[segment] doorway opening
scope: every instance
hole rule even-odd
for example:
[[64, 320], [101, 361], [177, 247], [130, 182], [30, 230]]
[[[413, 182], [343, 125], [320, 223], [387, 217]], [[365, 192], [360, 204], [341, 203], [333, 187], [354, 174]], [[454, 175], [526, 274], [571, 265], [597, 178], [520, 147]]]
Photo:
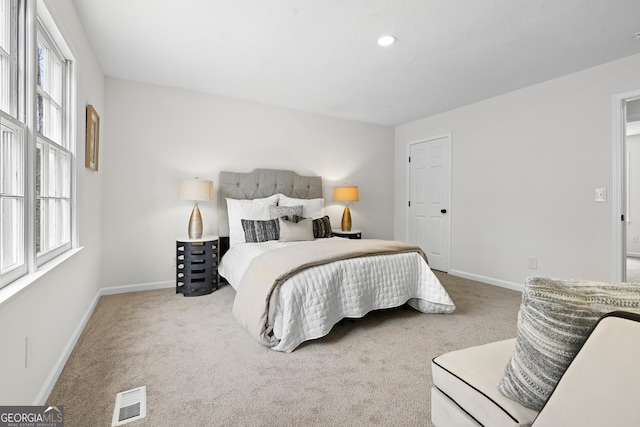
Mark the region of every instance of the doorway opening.
[[626, 239], [625, 255], [626, 265], [626, 282], [640, 283], [640, 188], [637, 183], [640, 183], [640, 99], [627, 101], [626, 110], [625, 151], [626, 205], [625, 219]]
[[613, 216], [614, 227], [613, 238], [613, 278], [615, 282], [633, 282], [640, 283], [640, 185], [634, 184], [640, 181], [640, 89], [614, 96], [613, 103], [613, 157], [614, 161]]

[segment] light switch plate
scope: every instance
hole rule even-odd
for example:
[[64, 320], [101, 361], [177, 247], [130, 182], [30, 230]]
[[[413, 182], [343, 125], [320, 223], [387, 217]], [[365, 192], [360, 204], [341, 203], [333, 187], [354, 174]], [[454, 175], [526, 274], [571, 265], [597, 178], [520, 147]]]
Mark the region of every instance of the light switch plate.
[[598, 202], [606, 202], [607, 198], [606, 192], [606, 188], [596, 188], [595, 191], [595, 201]]

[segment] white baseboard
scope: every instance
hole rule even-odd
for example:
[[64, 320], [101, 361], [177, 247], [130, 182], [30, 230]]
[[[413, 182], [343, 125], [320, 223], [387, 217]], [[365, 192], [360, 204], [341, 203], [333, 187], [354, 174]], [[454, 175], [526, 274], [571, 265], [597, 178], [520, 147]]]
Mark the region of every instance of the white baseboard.
[[102, 288], [98, 291], [81, 320], [79, 324], [74, 331], [58, 360], [54, 366], [45, 383], [38, 394], [33, 405], [39, 406], [44, 405], [59, 377], [64, 367], [92, 314], [101, 296], [132, 292], [170, 288], [175, 287], [175, 281], [169, 281], [165, 282], [158, 282], [143, 284], [130, 285]]
[[522, 292], [524, 289], [524, 284], [518, 284], [497, 279], [488, 277], [465, 272], [456, 270], [451, 270], [449, 274], [459, 277], [480, 282], [500, 287], [518, 291]]
[[100, 295], [108, 295], [119, 294], [123, 293], [144, 291], [162, 289], [170, 288], [176, 286], [175, 281], [167, 281], [165, 282], [155, 282], [143, 284], [126, 285], [104, 288], [100, 289]]
[[60, 375], [78, 340], [96, 306], [100, 296], [99, 292], [98, 292], [91, 303], [74, 332], [67, 343], [47, 379], [36, 398], [35, 402], [32, 404], [37, 406], [44, 405]]

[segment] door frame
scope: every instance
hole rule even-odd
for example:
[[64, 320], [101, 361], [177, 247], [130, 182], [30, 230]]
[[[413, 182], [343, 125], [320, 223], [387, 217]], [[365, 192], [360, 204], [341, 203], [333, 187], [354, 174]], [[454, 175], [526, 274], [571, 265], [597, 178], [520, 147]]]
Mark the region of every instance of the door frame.
[[629, 91], [612, 96], [612, 128], [613, 170], [612, 221], [613, 225], [612, 248], [612, 280], [617, 283], [626, 278], [626, 222], [622, 220], [622, 215], [627, 212], [626, 207], [628, 202], [626, 188], [626, 145], [625, 141], [626, 135], [626, 103], [633, 100], [640, 99], [640, 89]]
[[449, 219], [449, 225], [448, 240], [446, 274], [451, 270], [452, 239], [453, 223], [452, 213], [453, 197], [452, 189], [453, 165], [452, 156], [453, 148], [452, 133], [448, 132], [407, 142], [405, 156], [406, 165], [405, 188], [405, 240], [407, 240], [410, 232], [410, 212], [408, 202], [410, 199], [410, 171], [409, 158], [411, 150], [411, 146], [421, 143], [433, 141], [438, 139], [447, 138], [449, 147], [448, 151], [449, 185], [449, 200], [450, 206], [448, 207]]

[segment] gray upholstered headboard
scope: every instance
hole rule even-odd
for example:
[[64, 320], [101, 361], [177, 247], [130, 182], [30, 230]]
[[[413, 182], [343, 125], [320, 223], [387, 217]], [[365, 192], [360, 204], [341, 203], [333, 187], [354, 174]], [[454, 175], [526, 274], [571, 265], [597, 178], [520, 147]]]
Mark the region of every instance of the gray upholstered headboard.
[[256, 169], [250, 173], [220, 172], [218, 185], [219, 189], [218, 206], [219, 229], [218, 234], [222, 236], [229, 236], [228, 218], [226, 198], [241, 199], [251, 199], [268, 197], [272, 195], [280, 193], [290, 197], [305, 199], [322, 198], [322, 178], [317, 176], [302, 176], [292, 171], [286, 170], [264, 169]]

